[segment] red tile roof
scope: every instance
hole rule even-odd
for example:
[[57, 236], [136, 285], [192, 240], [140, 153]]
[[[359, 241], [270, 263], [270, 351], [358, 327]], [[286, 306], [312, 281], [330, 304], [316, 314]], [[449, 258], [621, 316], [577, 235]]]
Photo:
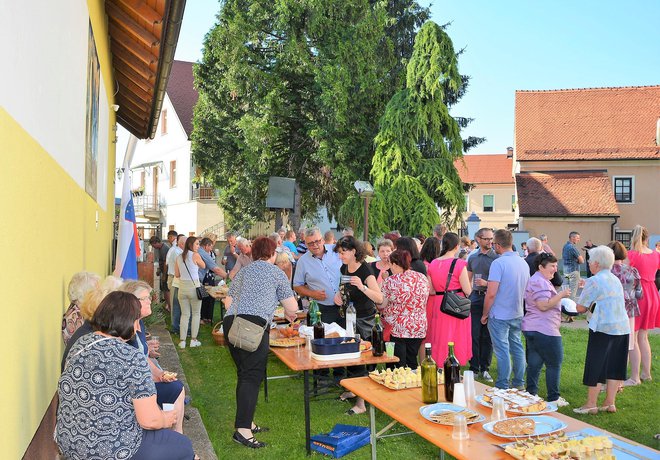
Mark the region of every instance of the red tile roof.
[[192, 66], [193, 62], [178, 61], [174, 60], [173, 63], [166, 91], [173, 105], [177, 115], [189, 139], [193, 128], [193, 109], [198, 99], [198, 93], [194, 86], [194, 82]]
[[660, 113], [660, 86], [576, 89], [544, 91], [516, 91], [515, 113], [516, 157], [518, 161], [542, 161], [616, 159], [660, 159], [660, 148], [656, 144], [656, 126]]
[[460, 158], [454, 162], [456, 168], [462, 181], [469, 184], [513, 184], [514, 182], [512, 171], [512, 158], [507, 158], [507, 154], [475, 155], [465, 154], [462, 162]]
[[517, 196], [520, 216], [525, 217], [610, 216], [620, 216], [619, 210], [614, 198], [611, 181], [606, 171], [549, 171], [541, 173], [537, 172], [520, 173], [516, 175]]

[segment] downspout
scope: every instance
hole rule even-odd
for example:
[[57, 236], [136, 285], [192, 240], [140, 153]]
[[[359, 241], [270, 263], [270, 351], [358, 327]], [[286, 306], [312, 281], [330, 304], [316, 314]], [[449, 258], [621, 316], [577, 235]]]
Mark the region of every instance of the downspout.
[[156, 131], [173, 62], [177, 43], [185, 10], [186, 0], [170, 0], [168, 7], [163, 19], [165, 29], [165, 37], [161, 41], [162, 44], [159, 59], [160, 72], [158, 72], [153, 101], [151, 111], [150, 124], [147, 130], [147, 134], [148, 138], [153, 139]]
[[611, 241], [614, 241], [615, 239], [615, 232], [614, 228], [618, 221], [619, 216], [613, 216], [614, 220], [612, 224], [611, 225]]

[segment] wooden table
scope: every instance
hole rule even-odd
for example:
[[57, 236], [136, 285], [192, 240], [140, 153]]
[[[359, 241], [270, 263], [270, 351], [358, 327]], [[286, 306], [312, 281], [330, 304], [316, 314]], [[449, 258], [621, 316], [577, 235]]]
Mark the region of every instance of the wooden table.
[[[490, 420], [491, 409], [472, 401], [468, 407], [486, 416], [486, 421], [468, 426], [470, 439], [462, 441], [452, 439], [452, 427], [436, 424], [423, 418], [418, 409], [424, 405], [421, 398], [421, 388], [401, 390], [391, 390], [366, 377], [341, 380], [341, 385], [369, 403], [371, 435], [372, 460], [377, 459], [375, 416], [375, 407], [441, 449], [440, 457], [444, 459], [444, 451], [459, 459], [513, 459], [498, 446], [511, 441], [491, 434], [482, 429], [482, 425]], [[624, 439], [606, 431], [560, 413], [555, 412], [548, 414], [568, 424], [565, 432], [578, 431], [587, 428], [596, 428], [606, 434], [616, 438]], [[487, 386], [475, 381], [476, 394], [483, 394]], [[444, 402], [444, 389], [441, 384], [438, 389], [439, 402]], [[639, 445], [633, 441], [625, 440], [630, 444]]]
[[[310, 414], [310, 397], [313, 392], [310, 388], [310, 384], [309, 371], [341, 367], [365, 365], [385, 363], [394, 363], [400, 360], [396, 357], [388, 357], [384, 355], [381, 357], [374, 357], [370, 351], [362, 353], [360, 359], [354, 359], [331, 361], [319, 361], [312, 359], [310, 350], [305, 346], [298, 348], [294, 347], [288, 348], [271, 347], [270, 350], [288, 367], [294, 371], [303, 371], [304, 399], [305, 427], [307, 455], [311, 455], [311, 437]], [[362, 380], [360, 379], [348, 379], [351, 380]]]

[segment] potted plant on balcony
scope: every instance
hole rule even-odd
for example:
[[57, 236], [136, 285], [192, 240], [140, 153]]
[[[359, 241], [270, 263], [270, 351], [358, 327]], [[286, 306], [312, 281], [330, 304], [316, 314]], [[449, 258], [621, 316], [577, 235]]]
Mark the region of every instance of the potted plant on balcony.
[[144, 186], [140, 186], [132, 190], [132, 195], [135, 196], [142, 196], [144, 192]]

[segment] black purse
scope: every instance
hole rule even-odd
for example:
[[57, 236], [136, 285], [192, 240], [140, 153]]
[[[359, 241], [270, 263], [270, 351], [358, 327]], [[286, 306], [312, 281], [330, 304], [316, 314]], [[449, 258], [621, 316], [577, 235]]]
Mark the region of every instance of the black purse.
[[456, 293], [462, 290], [455, 290], [449, 291], [448, 288], [455, 266], [457, 259], [454, 259], [451, 264], [447, 279], [444, 293], [437, 293], [443, 295], [443, 299], [440, 307], [440, 311], [451, 316], [462, 320], [469, 317], [471, 308], [471, 302], [469, 298], [458, 296]]
[[[202, 300], [205, 298], [210, 296], [210, 295], [205, 288], [201, 286], [197, 286], [195, 289], [198, 300]], [[182, 261], [188, 273], [192, 280], [192, 276], [183, 257], [182, 256]]]

